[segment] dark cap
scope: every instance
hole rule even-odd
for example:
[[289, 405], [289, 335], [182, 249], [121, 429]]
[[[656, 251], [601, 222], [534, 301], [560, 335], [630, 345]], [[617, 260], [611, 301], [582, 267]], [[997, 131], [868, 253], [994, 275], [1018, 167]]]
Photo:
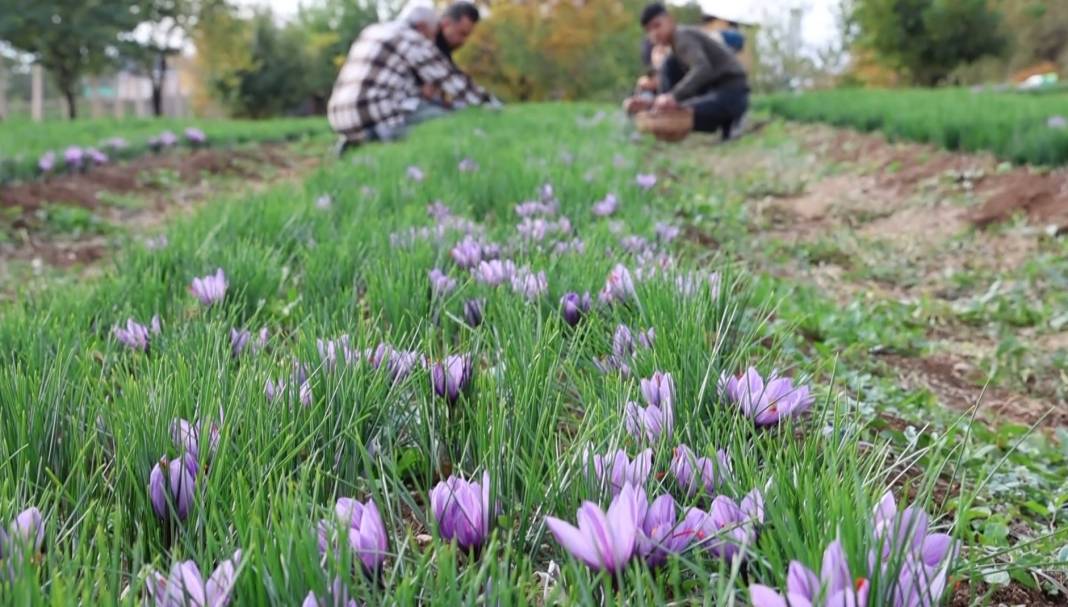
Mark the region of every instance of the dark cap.
[[640, 23], [643, 28], [654, 19], [662, 15], [667, 14], [667, 9], [662, 3], [656, 2], [645, 6], [640, 15]]

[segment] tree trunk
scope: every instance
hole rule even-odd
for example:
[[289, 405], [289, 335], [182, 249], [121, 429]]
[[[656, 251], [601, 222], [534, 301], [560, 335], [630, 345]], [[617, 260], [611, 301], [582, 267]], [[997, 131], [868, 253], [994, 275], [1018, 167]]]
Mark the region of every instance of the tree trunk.
[[76, 95], [73, 88], [64, 88], [63, 93], [67, 103], [69, 119], [73, 120], [77, 118], [77, 112]]
[[163, 117], [163, 88], [165, 80], [167, 67], [166, 54], [161, 51], [158, 62], [159, 70], [157, 78], [152, 78], [152, 110], [155, 117]]

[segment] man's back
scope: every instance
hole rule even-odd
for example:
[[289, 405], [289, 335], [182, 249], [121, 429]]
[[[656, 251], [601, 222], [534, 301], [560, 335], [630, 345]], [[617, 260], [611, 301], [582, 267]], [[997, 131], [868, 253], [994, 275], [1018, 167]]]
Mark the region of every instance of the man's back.
[[700, 94], [710, 89], [724, 87], [747, 87], [746, 71], [732, 50], [715, 40], [700, 28], [689, 26], [677, 26], [672, 47], [675, 56], [687, 74], [671, 92], [680, 100]]

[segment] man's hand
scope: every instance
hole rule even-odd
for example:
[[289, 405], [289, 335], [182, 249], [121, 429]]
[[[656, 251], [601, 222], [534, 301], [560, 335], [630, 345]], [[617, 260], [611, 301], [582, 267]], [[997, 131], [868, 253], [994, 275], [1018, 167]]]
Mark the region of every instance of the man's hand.
[[656, 92], [657, 88], [657, 83], [655, 79], [648, 75], [644, 75], [637, 80], [637, 88], [641, 91]]
[[654, 109], [659, 110], [666, 110], [675, 109], [679, 107], [676, 99], [671, 94], [667, 93], [657, 96], [653, 104]]
[[638, 96], [633, 96], [625, 99], [623, 106], [625, 111], [629, 114], [634, 114], [649, 109], [651, 103], [649, 99]]
[[421, 90], [421, 95], [424, 99], [429, 100], [436, 100], [440, 95], [440, 90], [435, 85], [428, 83], [422, 85]]

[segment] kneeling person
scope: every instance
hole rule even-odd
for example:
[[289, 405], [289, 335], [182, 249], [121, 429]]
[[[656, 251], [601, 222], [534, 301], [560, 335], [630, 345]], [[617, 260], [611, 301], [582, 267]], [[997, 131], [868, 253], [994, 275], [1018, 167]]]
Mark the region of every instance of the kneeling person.
[[342, 138], [340, 149], [366, 141], [397, 139], [404, 136], [408, 126], [446, 113], [451, 109], [494, 102], [492, 96], [475, 84], [438, 50], [433, 41], [437, 31], [437, 16], [431, 9], [416, 9], [403, 21], [376, 24], [365, 28], [352, 46], [336, 81], [328, 106], [328, 119], [331, 126]]
[[663, 4], [649, 4], [641, 13], [641, 24], [652, 44], [670, 47], [671, 53], [659, 68], [659, 94], [651, 104], [653, 109], [671, 109], [682, 107], [692, 110], [695, 130], [703, 132], [722, 131], [724, 138], [732, 137], [732, 130], [748, 109], [749, 89], [745, 70], [733, 51], [697, 27], [678, 26]]

